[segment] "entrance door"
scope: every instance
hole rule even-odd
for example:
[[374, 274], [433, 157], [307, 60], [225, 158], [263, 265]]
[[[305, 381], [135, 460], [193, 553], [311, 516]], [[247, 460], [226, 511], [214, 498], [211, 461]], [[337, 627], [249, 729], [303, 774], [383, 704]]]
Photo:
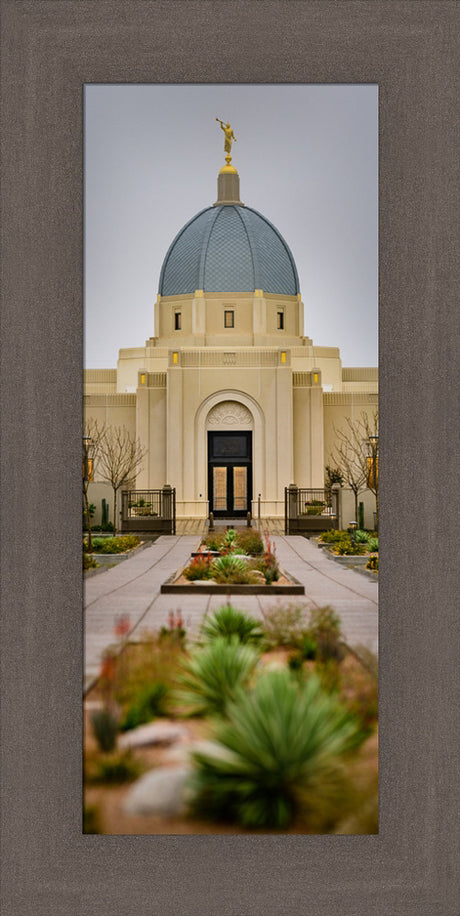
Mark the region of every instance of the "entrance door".
[[210, 508], [215, 517], [243, 517], [250, 511], [252, 496], [252, 432], [235, 432], [208, 432], [208, 488]]

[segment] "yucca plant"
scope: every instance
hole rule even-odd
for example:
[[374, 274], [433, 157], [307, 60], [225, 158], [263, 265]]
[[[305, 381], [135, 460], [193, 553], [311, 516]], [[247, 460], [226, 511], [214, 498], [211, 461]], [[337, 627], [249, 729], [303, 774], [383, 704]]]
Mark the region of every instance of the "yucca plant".
[[184, 665], [178, 679], [179, 688], [176, 694], [177, 701], [188, 707], [191, 715], [224, 715], [229, 702], [235, 698], [238, 688], [246, 686], [258, 661], [258, 653], [251, 646], [241, 644], [237, 636], [227, 638], [222, 636], [211, 640], [203, 649], [197, 651]]
[[233, 583], [237, 582], [242, 584], [251, 582], [251, 572], [246, 561], [241, 557], [232, 553], [230, 553], [220, 557], [213, 561], [211, 568], [213, 577], [217, 583], [222, 583], [229, 582]]
[[337, 775], [346, 756], [360, 745], [365, 736], [355, 718], [339, 704], [336, 698], [325, 693], [314, 676], [302, 684], [287, 671], [272, 671], [261, 676], [253, 692], [238, 691], [237, 699], [227, 707], [227, 719], [216, 729], [214, 749], [194, 753], [193, 808], [199, 815], [224, 820], [233, 820], [247, 828], [288, 828], [297, 816], [316, 808], [318, 796], [327, 797], [328, 788], [337, 785]]
[[231, 605], [227, 604], [215, 611], [212, 616], [205, 618], [201, 630], [202, 635], [208, 640], [223, 637], [229, 639], [233, 636], [237, 637], [240, 643], [258, 644], [262, 637], [262, 631], [259, 622], [255, 619], [248, 616]]

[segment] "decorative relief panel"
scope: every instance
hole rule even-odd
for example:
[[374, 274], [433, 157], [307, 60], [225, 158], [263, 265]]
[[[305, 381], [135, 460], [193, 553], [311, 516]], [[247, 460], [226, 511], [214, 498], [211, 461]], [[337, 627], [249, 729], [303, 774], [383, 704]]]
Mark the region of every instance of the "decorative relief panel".
[[223, 401], [214, 407], [210, 412], [207, 419], [207, 428], [222, 428], [235, 427], [239, 429], [253, 429], [253, 419], [251, 413], [243, 404], [233, 401]]

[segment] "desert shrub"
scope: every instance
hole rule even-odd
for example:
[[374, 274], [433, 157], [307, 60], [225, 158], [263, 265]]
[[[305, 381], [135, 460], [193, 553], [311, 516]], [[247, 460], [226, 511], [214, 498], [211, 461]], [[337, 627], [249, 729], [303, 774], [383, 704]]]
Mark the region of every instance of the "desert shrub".
[[367, 543], [369, 539], [369, 535], [366, 531], [361, 529], [357, 529], [355, 533], [355, 541], [358, 543], [367, 544]]
[[378, 571], [379, 567], [379, 559], [378, 554], [375, 553], [370, 555], [365, 568], [370, 570], [377, 571]]
[[100, 567], [96, 560], [92, 555], [83, 552], [83, 570], [94, 568]]
[[364, 730], [371, 731], [378, 718], [378, 687], [377, 660], [375, 655], [368, 653], [366, 666], [361, 662], [349, 656], [341, 667], [341, 698], [347, 707], [359, 720]]
[[316, 645], [316, 657], [321, 661], [326, 661], [329, 659], [335, 659], [340, 660], [344, 655], [343, 646], [341, 640], [342, 635], [341, 630], [340, 619], [329, 606], [311, 609], [307, 633], [310, 638]]
[[112, 754], [100, 758], [87, 760], [85, 764], [85, 780], [87, 784], [92, 784], [107, 783], [118, 784], [130, 781], [137, 778], [140, 774], [142, 770], [142, 766], [139, 761], [133, 758], [129, 751]]
[[168, 714], [168, 707], [169, 689], [167, 685], [160, 681], [156, 681], [143, 686], [127, 708], [120, 725], [120, 730], [124, 731], [135, 728], [154, 719]]
[[293, 648], [297, 648], [300, 644], [303, 636], [307, 629], [306, 612], [305, 606], [291, 603], [262, 610], [263, 621], [264, 643], [268, 649], [285, 646]]
[[343, 537], [345, 533], [343, 530], [331, 529], [330, 530], [323, 532], [320, 536], [319, 540], [324, 543], [331, 543], [331, 544], [339, 542]]
[[211, 559], [210, 557], [198, 555], [192, 559], [191, 563], [184, 569], [183, 574], [189, 581], [208, 579], [212, 577], [213, 573], [211, 565]]
[[[135, 643], [128, 643], [125, 649], [115, 661], [114, 688], [114, 697], [116, 701], [122, 708], [123, 714], [131, 705], [135, 705], [138, 697], [146, 687], [156, 683], [164, 684], [169, 689], [173, 688], [180, 663], [184, 655], [181, 639], [174, 636], [168, 637], [155, 633], [145, 636], [143, 642]], [[179, 631], [183, 627], [173, 627]]]
[[262, 633], [260, 623], [256, 620], [236, 609], [232, 605], [228, 604], [215, 611], [212, 616], [205, 618], [201, 630], [202, 635], [208, 640], [214, 639], [218, 637], [224, 637], [228, 639], [234, 636], [238, 638], [239, 642], [245, 644], [259, 644], [262, 637]]
[[94, 735], [100, 750], [108, 753], [114, 750], [116, 744], [118, 729], [118, 722], [114, 715], [108, 709], [104, 708], [99, 710], [94, 711], [91, 716], [91, 723]]
[[210, 550], [219, 551], [221, 548], [224, 537], [224, 532], [212, 532], [202, 539], [202, 545], [206, 547]]
[[236, 636], [230, 638], [218, 637], [210, 641], [203, 649], [196, 651], [188, 661], [184, 663], [182, 672], [179, 676], [179, 689], [176, 695], [178, 702], [188, 707], [191, 715], [224, 715], [229, 702], [234, 698], [239, 687], [247, 685], [257, 663], [259, 655], [253, 647], [241, 644]]
[[[112, 554], [124, 552], [138, 546], [141, 541], [139, 537], [135, 536], [123, 536], [119, 537], [97, 537], [92, 539], [93, 552], [96, 552], [104, 554]], [[84, 543], [85, 548], [87, 548], [87, 540]]]
[[237, 537], [236, 542], [238, 550], [242, 550], [246, 555], [257, 556], [264, 552], [264, 546], [262, 538], [259, 532], [248, 529], [239, 529], [237, 532]]
[[317, 794], [327, 793], [333, 775], [346, 755], [359, 746], [364, 736], [354, 718], [332, 697], [323, 692], [317, 678], [310, 678], [303, 684], [285, 670], [268, 672], [261, 676], [252, 692], [239, 691], [234, 702], [228, 706], [226, 721], [215, 729], [216, 749], [194, 753], [194, 810], [213, 819], [233, 820], [247, 828], [288, 828], [297, 816], [315, 802]]
[[379, 546], [379, 542], [378, 537], [370, 537], [368, 543], [368, 548], [370, 553], [378, 552]]
[[301, 635], [298, 646], [300, 656], [302, 660], [311, 660], [315, 658], [318, 650], [318, 647], [316, 642], [312, 635], [307, 631]]
[[332, 548], [333, 552], [339, 555], [348, 555], [352, 556], [357, 555], [361, 555], [366, 552], [366, 548], [363, 543], [353, 543], [350, 537], [344, 536], [341, 540], [335, 543]]

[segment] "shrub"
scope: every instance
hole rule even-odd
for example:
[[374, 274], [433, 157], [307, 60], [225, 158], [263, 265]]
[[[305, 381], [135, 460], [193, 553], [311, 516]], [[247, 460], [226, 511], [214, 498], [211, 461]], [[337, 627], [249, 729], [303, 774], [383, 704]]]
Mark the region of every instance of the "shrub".
[[191, 563], [184, 569], [183, 574], [189, 581], [202, 580], [211, 578], [213, 574], [210, 557], [198, 555], [192, 559]]
[[223, 715], [229, 702], [235, 697], [238, 687], [246, 685], [258, 661], [258, 654], [251, 646], [241, 644], [236, 636], [230, 638], [218, 637], [210, 641], [208, 645], [198, 651], [184, 664], [182, 673], [179, 677], [180, 688], [177, 694], [178, 701], [189, 707], [191, 715]]
[[239, 611], [229, 604], [227, 604], [215, 611], [211, 617], [205, 619], [201, 629], [203, 636], [209, 640], [214, 639], [220, 636], [229, 639], [234, 636], [238, 637], [239, 642], [245, 644], [259, 644], [262, 637], [262, 633], [259, 622]]
[[214, 532], [208, 535], [201, 541], [202, 545], [206, 547], [210, 550], [216, 551], [220, 551], [224, 537], [224, 532]]
[[300, 657], [304, 660], [311, 660], [315, 658], [318, 650], [318, 647], [316, 642], [312, 635], [307, 631], [301, 635], [298, 647], [300, 652]]
[[115, 749], [118, 729], [118, 723], [115, 717], [107, 708], [94, 711], [91, 716], [91, 722], [94, 734], [100, 750], [104, 752], [110, 752]]
[[135, 728], [154, 719], [168, 714], [167, 702], [169, 695], [169, 689], [167, 685], [160, 681], [156, 681], [144, 685], [128, 707], [123, 718], [119, 730], [124, 731]]
[[343, 537], [345, 533], [343, 530], [331, 529], [330, 530], [323, 532], [320, 536], [319, 540], [323, 543], [329, 543], [333, 544], [339, 542]]
[[241, 549], [246, 555], [253, 556], [258, 556], [264, 552], [264, 546], [262, 538], [259, 532], [253, 531], [249, 529], [246, 530], [242, 529], [237, 531], [237, 549]]
[[263, 620], [264, 642], [268, 649], [285, 646], [293, 648], [297, 648], [301, 643], [302, 637], [306, 630], [306, 607], [292, 603], [285, 605], [269, 608], [262, 611]]
[[[105, 554], [112, 554], [124, 552], [138, 546], [141, 542], [140, 538], [136, 536], [123, 536], [119, 537], [97, 537], [92, 539], [92, 543], [93, 551]], [[87, 548], [87, 541], [85, 541], [83, 546]]]
[[143, 642], [135, 643], [128, 643], [119, 657], [115, 660], [114, 685], [114, 697], [117, 703], [122, 706], [123, 712], [136, 703], [138, 697], [146, 687], [154, 683], [161, 683], [171, 690], [174, 686], [179, 664], [184, 655], [181, 637], [174, 634], [183, 627], [174, 627], [172, 634], [167, 637], [157, 633], [146, 635]]
[[341, 659], [344, 653], [341, 641], [341, 630], [340, 619], [329, 606], [325, 606], [311, 610], [308, 628], [308, 635], [316, 646], [316, 657], [321, 661], [326, 661], [329, 659]]
[[311, 678], [304, 684], [294, 680], [288, 671], [269, 671], [261, 676], [253, 692], [238, 691], [236, 700], [228, 706], [228, 719], [217, 728], [215, 750], [193, 753], [195, 764], [193, 808], [200, 814], [215, 819], [235, 820], [245, 828], [288, 828], [296, 817], [314, 803], [319, 789], [326, 795], [334, 772], [344, 757], [361, 743], [364, 736], [354, 718], [334, 698], [325, 694], [316, 678]]
[[95, 558], [91, 555], [84, 552], [83, 555], [83, 570], [94, 568], [100, 567]]
[[85, 768], [85, 779], [88, 784], [108, 783], [117, 784], [126, 782], [135, 779], [139, 776], [142, 769], [140, 762], [134, 759], [129, 751], [124, 751], [126, 752], [114, 754], [94, 760], [87, 760]]
[[374, 553], [378, 552], [379, 546], [379, 542], [378, 537], [371, 537], [373, 538], [369, 538], [368, 545], [368, 549], [370, 553]]
[[378, 571], [379, 567], [379, 559], [378, 554], [371, 554], [367, 563], [365, 568], [370, 570], [377, 571]]
[[350, 537], [344, 537], [334, 545], [332, 551], [338, 555], [348, 555], [352, 556], [357, 555], [361, 555], [366, 552], [366, 549], [362, 543], [353, 543]]

